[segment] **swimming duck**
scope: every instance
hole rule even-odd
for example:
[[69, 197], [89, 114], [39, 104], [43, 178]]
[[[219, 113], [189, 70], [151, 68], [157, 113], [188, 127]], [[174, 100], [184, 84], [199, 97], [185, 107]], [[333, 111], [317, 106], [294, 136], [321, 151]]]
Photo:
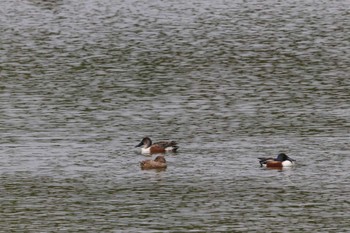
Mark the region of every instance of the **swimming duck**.
[[165, 169], [167, 166], [166, 161], [164, 157], [165, 156], [158, 156], [153, 160], [145, 160], [140, 162], [140, 165], [142, 170], [149, 169]]
[[151, 144], [153, 143], [149, 137], [146, 137], [142, 139], [142, 141], [135, 147], [141, 147], [141, 153], [146, 154], [164, 153], [167, 152], [176, 152], [178, 148], [177, 143], [174, 141], [160, 141], [156, 143]]
[[288, 157], [285, 153], [282, 153], [278, 154], [277, 158], [258, 158], [260, 163], [261, 167], [267, 167], [276, 168], [289, 167], [294, 165], [295, 164], [295, 160]]

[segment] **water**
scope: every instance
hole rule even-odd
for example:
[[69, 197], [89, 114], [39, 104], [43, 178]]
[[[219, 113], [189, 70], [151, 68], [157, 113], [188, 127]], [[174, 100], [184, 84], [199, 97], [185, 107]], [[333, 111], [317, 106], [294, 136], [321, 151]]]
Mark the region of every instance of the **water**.
[[[350, 83], [349, 79], [350, 55], [350, 5], [348, 1], [180, 1], [78, 1], [4, 0], [0, 10], [0, 124], [1, 130], [0, 201], [0, 229], [4, 232], [307, 232], [348, 232], [350, 227], [349, 215], [349, 179]], [[150, 158], [140, 154], [134, 147], [146, 134], [155, 140], [170, 139], [179, 141], [179, 153], [166, 155], [168, 169], [162, 172], [141, 170], [137, 162]], [[275, 156], [282, 151], [298, 161], [296, 168], [279, 171], [260, 169], [257, 157]]]

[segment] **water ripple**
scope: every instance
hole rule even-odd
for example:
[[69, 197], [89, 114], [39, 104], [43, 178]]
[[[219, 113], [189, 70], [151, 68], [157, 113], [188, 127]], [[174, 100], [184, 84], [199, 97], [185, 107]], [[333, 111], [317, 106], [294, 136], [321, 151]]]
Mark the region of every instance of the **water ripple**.
[[[80, 231], [113, 232], [242, 232], [250, 231], [347, 232], [350, 227], [347, 215], [349, 204], [345, 194], [349, 192], [348, 157], [349, 112], [348, 69], [350, 65], [348, 32], [350, 28], [349, 1], [326, 2], [262, 1], [161, 1], [145, 2], [137, 0], [116, 2], [112, 0], [94, 1], [47, 1], [37, 0], [19, 1], [5, 0], [0, 10], [1, 31], [0, 66], [1, 185], [2, 215], [0, 226], [5, 231], [43, 231], [66, 232]], [[165, 171], [141, 171], [138, 163], [146, 158], [133, 148], [146, 134], [155, 140], [168, 139], [178, 140], [180, 146], [179, 153], [165, 155], [169, 166]], [[256, 157], [273, 156], [283, 151], [298, 161], [294, 169], [270, 170], [260, 168]]]

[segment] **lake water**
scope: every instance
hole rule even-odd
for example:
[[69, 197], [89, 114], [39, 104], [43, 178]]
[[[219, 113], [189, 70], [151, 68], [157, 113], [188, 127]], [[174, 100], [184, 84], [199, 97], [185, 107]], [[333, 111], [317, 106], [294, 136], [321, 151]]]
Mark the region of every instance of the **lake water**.
[[[81, 1], [65, 0], [3, 0], [0, 11], [0, 178], [0, 229], [4, 232], [335, 232], [349, 232], [350, 158], [349, 148], [350, 117], [350, 1], [280, 1], [168, 0], [160, 1], [120, 0]], [[180, 147], [178, 153], [165, 155], [169, 166], [165, 171], [141, 171], [139, 161], [152, 158], [141, 154], [135, 147], [145, 135], [155, 140], [176, 139]], [[257, 157], [274, 156], [283, 151], [298, 162], [293, 169], [273, 170], [260, 168]]]

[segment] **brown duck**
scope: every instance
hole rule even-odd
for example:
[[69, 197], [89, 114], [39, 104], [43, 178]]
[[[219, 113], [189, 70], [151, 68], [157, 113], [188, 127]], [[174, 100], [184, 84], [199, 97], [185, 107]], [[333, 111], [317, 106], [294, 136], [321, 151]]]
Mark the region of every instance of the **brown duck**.
[[140, 165], [142, 170], [147, 169], [165, 169], [167, 166], [166, 161], [164, 157], [165, 156], [158, 156], [153, 160], [145, 160], [140, 162]]

